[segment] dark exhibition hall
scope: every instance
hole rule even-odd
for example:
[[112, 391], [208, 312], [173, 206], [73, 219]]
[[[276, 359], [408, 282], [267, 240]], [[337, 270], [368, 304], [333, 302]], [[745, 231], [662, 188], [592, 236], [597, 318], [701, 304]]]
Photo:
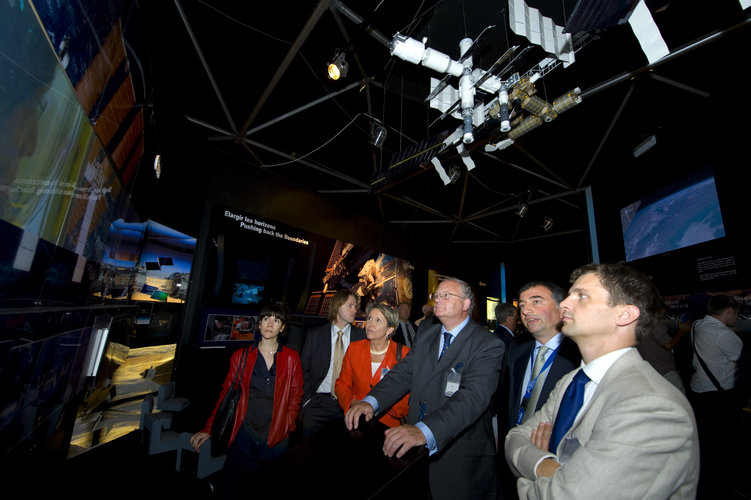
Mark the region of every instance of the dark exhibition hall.
[[[714, 393], [733, 394], [739, 432], [732, 449], [751, 446], [751, 384], [748, 349], [751, 339], [751, 255], [748, 251], [749, 127], [743, 119], [751, 30], [750, 0], [332, 0], [264, 2], [218, 0], [0, 1], [0, 327], [0, 457], [8, 488], [33, 495], [228, 498], [238, 445], [212, 454], [200, 436], [217, 441], [210, 423], [247, 346], [255, 380], [244, 379], [232, 439], [261, 437], [265, 465], [252, 473], [251, 494], [311, 495], [332, 467], [346, 475], [337, 488], [351, 498], [444, 498], [433, 477], [489, 415], [492, 420], [498, 494], [465, 493], [470, 498], [515, 498], [527, 480], [503, 450], [513, 350], [544, 343], [537, 334], [524, 285], [542, 286], [553, 296], [557, 339], [573, 319], [564, 306], [574, 270], [591, 262], [635, 269], [655, 285], [662, 311], [640, 312], [670, 338], [654, 344], [670, 354], [683, 397], [695, 409], [702, 460], [689, 493], [645, 493], [643, 498], [751, 498], [751, 481], [715, 462], [696, 405], [697, 371], [708, 371]], [[453, 415], [471, 420], [428, 454], [441, 410], [412, 399], [398, 429], [421, 429], [425, 444], [398, 458], [384, 455], [384, 419], [348, 432], [338, 394], [344, 373], [337, 339], [356, 342], [369, 340], [373, 378], [392, 351], [378, 350], [376, 321], [384, 320], [388, 349], [404, 331], [404, 344], [419, 355], [421, 330], [449, 348], [446, 303], [466, 299], [471, 326], [506, 342], [493, 377], [492, 401], [474, 390], [471, 362], [453, 364], [443, 397], [450, 408], [464, 401], [461, 390], [483, 400], [482, 413]], [[719, 384], [697, 353], [698, 325], [712, 315], [717, 297], [730, 300], [723, 327], [738, 352], [718, 362], [733, 387]], [[313, 383], [315, 332], [331, 324], [329, 372]], [[335, 423], [311, 436], [305, 426], [321, 393], [338, 416]], [[511, 344], [501, 337], [503, 303], [516, 305]], [[285, 383], [294, 408], [282, 433], [278, 406]], [[589, 498], [580, 490], [552, 490], [553, 498]], [[561, 481], [576, 466], [574, 454], [553, 477]], [[528, 498], [546, 497], [534, 476]], [[609, 308], [629, 299], [610, 292]], [[739, 479], [715, 483], [717, 471]], [[582, 371], [590, 362], [580, 343]], [[340, 325], [346, 306], [356, 312]], [[534, 384], [530, 354], [526, 380]], [[533, 389], [523, 398], [519, 424]], [[368, 387], [387, 378], [390, 365]], [[276, 383], [262, 385], [258, 373]]]

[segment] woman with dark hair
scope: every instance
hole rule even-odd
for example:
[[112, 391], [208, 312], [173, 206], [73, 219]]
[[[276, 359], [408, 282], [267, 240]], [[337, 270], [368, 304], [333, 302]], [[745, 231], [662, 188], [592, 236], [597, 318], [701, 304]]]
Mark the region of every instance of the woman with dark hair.
[[[398, 319], [398, 313], [388, 305], [370, 303], [366, 309], [366, 339], [353, 342], [349, 345], [343, 360], [341, 372], [335, 384], [337, 400], [346, 413], [352, 403], [361, 400], [409, 350], [405, 345], [391, 341]], [[408, 394], [388, 410], [379, 420], [389, 427], [401, 426], [401, 419], [408, 415]]]
[[[289, 445], [289, 435], [294, 430], [303, 392], [303, 379], [300, 359], [297, 352], [280, 344], [279, 338], [284, 332], [288, 317], [287, 307], [280, 303], [273, 303], [263, 308], [259, 315], [260, 340], [247, 354], [241, 378], [242, 396], [238, 405], [224, 469], [226, 497], [247, 496], [253, 485], [248, 484], [248, 489], [244, 488], [249, 473], [257, 469], [264, 463], [286, 452]], [[242, 363], [245, 349], [240, 349], [233, 354], [230, 361], [230, 367], [215, 407], [202, 430], [191, 437], [191, 444], [197, 451], [209, 439], [211, 427], [217, 410]]]

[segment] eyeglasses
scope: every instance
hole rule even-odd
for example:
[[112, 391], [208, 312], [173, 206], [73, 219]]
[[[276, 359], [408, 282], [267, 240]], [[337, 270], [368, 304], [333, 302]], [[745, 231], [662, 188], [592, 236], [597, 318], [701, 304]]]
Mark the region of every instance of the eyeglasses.
[[450, 296], [454, 296], [462, 299], [466, 298], [463, 296], [449, 292], [436, 292], [431, 294], [430, 294], [429, 298], [432, 300], [440, 300], [444, 301], [448, 300]]

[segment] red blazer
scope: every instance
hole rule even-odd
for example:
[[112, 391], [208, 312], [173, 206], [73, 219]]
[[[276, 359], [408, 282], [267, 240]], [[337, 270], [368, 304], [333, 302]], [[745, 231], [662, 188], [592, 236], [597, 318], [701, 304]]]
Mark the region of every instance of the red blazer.
[[[353, 399], [362, 400], [368, 393], [381, 379], [381, 373], [384, 368], [392, 369], [396, 362], [396, 342], [390, 342], [388, 350], [375, 375], [371, 377], [370, 341], [366, 339], [350, 343], [343, 359], [342, 368], [335, 385], [335, 389], [338, 401], [343, 410], [347, 411]], [[409, 408], [408, 403], [408, 395], [406, 395], [381, 417], [380, 421], [390, 427], [401, 426], [400, 418], [407, 416]], [[408, 347], [402, 344], [402, 357], [406, 356], [409, 351]]]
[[[283, 346], [281, 352], [276, 353], [276, 374], [272, 415], [267, 444], [272, 447], [285, 439], [295, 429], [297, 416], [299, 412], [303, 393], [303, 380], [300, 357], [296, 351]], [[243, 422], [248, 408], [250, 380], [259, 351], [254, 347], [248, 354], [241, 379], [242, 395], [235, 416], [230, 445], [233, 441]], [[243, 349], [238, 349], [232, 356], [230, 362], [230, 368], [224, 382], [217, 402], [202, 431], [209, 433], [217, 410], [221, 402], [229, 388], [242, 361]]]

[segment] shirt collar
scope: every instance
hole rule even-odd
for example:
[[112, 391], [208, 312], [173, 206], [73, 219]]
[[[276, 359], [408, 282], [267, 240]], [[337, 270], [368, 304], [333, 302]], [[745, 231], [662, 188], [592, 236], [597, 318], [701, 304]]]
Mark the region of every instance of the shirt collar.
[[613, 351], [593, 360], [586, 364], [582, 360], [581, 366], [591, 381], [599, 384], [602, 379], [613, 364], [623, 355], [635, 347], [629, 347]]
[[[331, 326], [331, 333], [334, 338], [337, 336], [339, 329], [332, 321]], [[343, 336], [348, 336], [351, 329], [351, 324], [348, 324], [343, 328], [340, 330], [343, 332]]]
[[[563, 339], [563, 334], [559, 332], [544, 344], [544, 345], [550, 349], [551, 351], [556, 349], [561, 343]], [[543, 345], [542, 343], [535, 339], [535, 349], [536, 349]]]
[[462, 330], [468, 323], [470, 319], [470, 318], [469, 314], [464, 320], [464, 321], [457, 326], [452, 330], [447, 330], [442, 324], [441, 331], [442, 333], [448, 331], [452, 336], [452, 338], [455, 338]]

